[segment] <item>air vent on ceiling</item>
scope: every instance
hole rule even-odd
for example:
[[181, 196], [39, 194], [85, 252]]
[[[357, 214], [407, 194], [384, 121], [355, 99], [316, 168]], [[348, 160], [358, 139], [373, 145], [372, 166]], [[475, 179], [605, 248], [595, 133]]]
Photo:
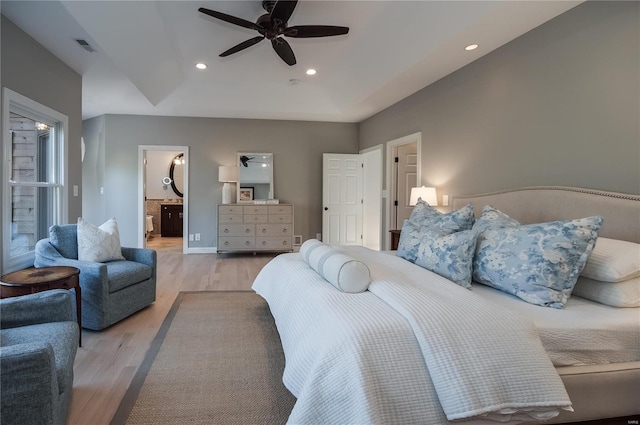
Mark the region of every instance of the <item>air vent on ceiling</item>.
[[82, 39], [76, 39], [75, 41], [85, 50], [89, 52], [95, 52], [95, 50], [86, 40]]

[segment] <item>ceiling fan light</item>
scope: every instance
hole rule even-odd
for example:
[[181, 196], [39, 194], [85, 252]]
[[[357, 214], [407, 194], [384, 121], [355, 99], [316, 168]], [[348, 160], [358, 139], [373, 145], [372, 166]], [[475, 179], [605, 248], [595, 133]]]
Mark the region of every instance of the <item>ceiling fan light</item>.
[[469, 44], [471, 45], [467, 45], [465, 48], [466, 51], [471, 51], [476, 49], [480, 46], [477, 44]]
[[306, 70], [306, 74], [310, 76], [315, 75], [317, 71], [315, 69], [311, 68]]
[[204, 63], [199, 62], [201, 63], [196, 63], [195, 67], [200, 70], [203, 70], [207, 68], [207, 65]]

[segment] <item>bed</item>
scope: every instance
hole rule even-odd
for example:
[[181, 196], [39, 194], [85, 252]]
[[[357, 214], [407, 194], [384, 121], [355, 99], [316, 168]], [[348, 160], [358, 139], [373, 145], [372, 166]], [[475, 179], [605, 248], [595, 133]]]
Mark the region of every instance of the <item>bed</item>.
[[[331, 284], [335, 277], [322, 276], [302, 254], [284, 254], [275, 258], [258, 275], [252, 288], [267, 301], [276, 322], [287, 361], [282, 381], [297, 399], [289, 423], [329, 424], [410, 423], [436, 424], [460, 421], [479, 424], [500, 422], [511, 423], [561, 423], [640, 415], [640, 307], [617, 308], [572, 295], [562, 309], [535, 306], [511, 295], [474, 282], [468, 290], [439, 275], [388, 252], [376, 252], [360, 247], [334, 247], [340, 254], [366, 266], [371, 280], [365, 292], [345, 293]], [[477, 218], [488, 204], [525, 224], [600, 215], [605, 219], [598, 232], [599, 237], [640, 243], [640, 196], [576, 188], [556, 187], [536, 187], [497, 193], [453, 198], [454, 211], [472, 203]]]

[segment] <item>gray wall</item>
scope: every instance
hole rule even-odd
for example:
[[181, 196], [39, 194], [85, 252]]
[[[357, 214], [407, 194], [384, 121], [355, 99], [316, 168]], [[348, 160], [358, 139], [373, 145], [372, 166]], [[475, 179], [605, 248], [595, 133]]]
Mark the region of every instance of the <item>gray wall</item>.
[[361, 123], [359, 139], [361, 149], [390, 141], [418, 131], [422, 131], [422, 184], [438, 187], [439, 195], [471, 194], [534, 185], [569, 185], [640, 194], [640, 65], [639, 2], [586, 2], [479, 59]]
[[[321, 198], [322, 178], [322, 152], [358, 153], [358, 124], [286, 121], [113, 115], [107, 115], [87, 121], [84, 130], [87, 152], [98, 151], [100, 142], [100, 131], [104, 134], [104, 156], [88, 162], [85, 156], [85, 173], [92, 173], [99, 168], [102, 161], [106, 165], [102, 174], [91, 181], [85, 180], [85, 196], [87, 201], [91, 198], [91, 207], [85, 204], [85, 208], [99, 209], [91, 214], [97, 224], [112, 216], [117, 217], [123, 246], [135, 246], [137, 242], [137, 194], [138, 145], [184, 145], [190, 147], [189, 182], [189, 233], [201, 233], [201, 241], [189, 242], [190, 248], [216, 247], [216, 225], [217, 205], [221, 203], [223, 183], [218, 183], [218, 165], [235, 165], [237, 151], [270, 152], [274, 153], [274, 182], [275, 196], [283, 203], [293, 203], [295, 207], [295, 233], [307, 238], [322, 230]], [[104, 195], [99, 195], [99, 181], [103, 181]], [[94, 120], [104, 119], [104, 126]]]
[[83, 194], [82, 208], [83, 218], [92, 223], [98, 225], [106, 221], [110, 217], [105, 217], [106, 210], [104, 196], [100, 194], [100, 188], [104, 186], [105, 164], [105, 136], [104, 132], [105, 120], [104, 115], [83, 121], [83, 138], [85, 142], [85, 156], [82, 166]]
[[[69, 117], [68, 142], [68, 216], [70, 222], [75, 222], [82, 213], [82, 196], [73, 197], [72, 185], [82, 186], [81, 148], [82, 118], [81, 104], [82, 96], [82, 77], [70, 68], [21, 30], [4, 16], [1, 16], [1, 54], [0, 85], [36, 101]], [[4, 162], [3, 154], [4, 150], [0, 148], [0, 159]], [[2, 183], [0, 190], [1, 198], [4, 185]]]

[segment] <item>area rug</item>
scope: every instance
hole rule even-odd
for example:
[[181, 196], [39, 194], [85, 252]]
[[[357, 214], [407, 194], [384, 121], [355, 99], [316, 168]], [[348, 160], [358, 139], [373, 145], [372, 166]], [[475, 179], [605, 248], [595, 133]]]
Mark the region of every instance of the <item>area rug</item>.
[[253, 292], [180, 292], [153, 342], [131, 385], [112, 420], [111, 425], [179, 424], [285, 424], [296, 400], [282, 384], [284, 357], [279, 337], [272, 317], [265, 301]]

